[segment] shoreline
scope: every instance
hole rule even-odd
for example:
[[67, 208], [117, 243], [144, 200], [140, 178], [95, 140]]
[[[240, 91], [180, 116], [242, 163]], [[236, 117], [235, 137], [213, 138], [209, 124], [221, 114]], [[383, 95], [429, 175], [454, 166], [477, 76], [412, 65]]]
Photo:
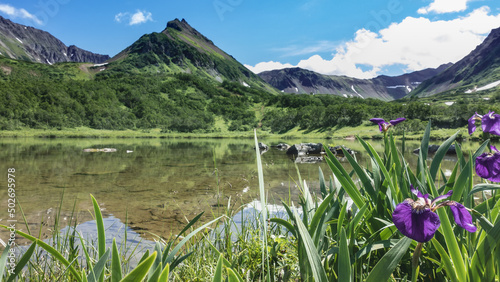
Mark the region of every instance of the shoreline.
[[[241, 132], [233, 132], [227, 131], [223, 132], [193, 133], [181, 133], [177, 132], [169, 133], [162, 133], [160, 129], [138, 130], [105, 130], [86, 128], [70, 128], [66, 129], [37, 129], [3, 130], [0, 131], [0, 138], [80, 138], [84, 139], [89, 138], [133, 138], [156, 139], [178, 139], [206, 138], [210, 139], [253, 138], [253, 131]], [[320, 139], [342, 139], [351, 140], [358, 136], [364, 139], [382, 139], [383, 136], [374, 125], [363, 125], [356, 127], [345, 127], [337, 129], [335, 128], [311, 131], [303, 130], [296, 128], [284, 133], [273, 133], [257, 129], [258, 138], [285, 139], [311, 138]], [[434, 130], [431, 136], [431, 140], [445, 140], [460, 130], [458, 140], [480, 140], [479, 134], [472, 137], [468, 136], [466, 129], [462, 128], [456, 129], [444, 129]], [[423, 138], [423, 132], [414, 132], [405, 134], [406, 140], [419, 140]], [[404, 135], [394, 135], [401, 138]]]

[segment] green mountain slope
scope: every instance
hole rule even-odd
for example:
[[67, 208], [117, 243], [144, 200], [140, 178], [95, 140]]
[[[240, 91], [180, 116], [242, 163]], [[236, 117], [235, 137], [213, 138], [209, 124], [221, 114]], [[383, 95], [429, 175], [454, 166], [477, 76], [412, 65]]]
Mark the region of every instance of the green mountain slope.
[[428, 96], [454, 89], [464, 92], [469, 89], [473, 89], [477, 87], [481, 87], [493, 82], [500, 80], [500, 27], [491, 31], [488, 37], [469, 54], [465, 57], [438, 75], [422, 83], [411, 95], [422, 97]]
[[240, 83], [242, 85], [272, 92], [277, 92], [274, 89], [232, 57], [220, 49], [210, 40], [193, 28], [184, 20], [176, 20], [168, 22], [166, 29], [160, 33], [153, 33], [145, 35], [110, 60], [103, 75], [112, 75], [116, 73], [139, 73], [162, 74], [187, 73], [211, 79], [220, 82], [227, 80]]

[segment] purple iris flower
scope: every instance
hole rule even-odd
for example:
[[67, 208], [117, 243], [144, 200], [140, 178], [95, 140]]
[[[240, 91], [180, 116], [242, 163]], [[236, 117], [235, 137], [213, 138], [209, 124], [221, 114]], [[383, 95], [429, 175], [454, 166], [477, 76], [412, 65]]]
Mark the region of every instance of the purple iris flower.
[[489, 180], [493, 182], [500, 182], [500, 151], [494, 146], [489, 146], [492, 152], [488, 153], [484, 153], [476, 158], [476, 172], [479, 177]]
[[480, 120], [481, 121], [481, 125], [483, 132], [488, 133], [489, 133], [500, 136], [500, 115], [493, 113], [495, 112], [489, 111], [486, 115], [482, 116], [476, 113], [468, 120], [468, 132], [470, 136], [476, 129], [476, 127], [475, 122]]
[[394, 211], [392, 220], [399, 231], [404, 235], [416, 241], [423, 243], [432, 239], [440, 224], [439, 216], [434, 211], [440, 207], [449, 206], [451, 210], [457, 225], [470, 232], [474, 232], [478, 229], [472, 223], [472, 217], [468, 210], [462, 204], [448, 200], [437, 204], [438, 201], [445, 199], [451, 196], [454, 191], [450, 191], [446, 194], [438, 197], [431, 201], [428, 194], [423, 194], [411, 185], [410, 189], [417, 197], [417, 201], [409, 198], [397, 205]]
[[380, 118], [371, 118], [370, 121], [379, 125], [379, 128], [380, 132], [387, 132], [390, 127], [393, 126], [394, 126], [399, 123], [406, 120], [405, 118], [398, 118], [394, 120], [390, 120], [390, 122], [386, 122], [384, 119]]

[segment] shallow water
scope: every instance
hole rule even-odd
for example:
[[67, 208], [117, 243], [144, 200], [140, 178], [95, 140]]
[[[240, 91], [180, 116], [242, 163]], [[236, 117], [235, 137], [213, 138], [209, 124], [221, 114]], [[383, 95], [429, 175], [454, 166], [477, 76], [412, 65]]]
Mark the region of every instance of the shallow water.
[[[28, 222], [28, 228], [24, 225], [21, 211], [17, 207], [15, 217], [18, 221], [16, 228], [25, 232], [29, 228], [32, 234], [38, 234], [41, 227], [42, 238], [48, 238], [56, 216], [60, 214], [61, 229], [74, 217], [80, 224], [92, 220], [93, 210], [89, 194], [94, 195], [101, 207], [104, 216], [119, 219], [121, 223], [127, 222], [131, 228], [145, 238], [153, 238], [152, 233], [165, 238], [180, 231], [190, 219], [201, 212], [205, 212], [202, 221], [207, 221], [222, 213], [225, 206], [239, 207], [259, 198], [254, 140], [248, 139], [51, 139], [23, 138], [11, 139], [0, 139], [0, 183], [7, 183], [7, 168], [15, 168], [16, 188], [16, 199], [21, 205]], [[268, 202], [279, 204], [282, 198], [297, 201], [299, 191], [296, 186], [297, 172], [294, 160], [281, 151], [272, 148], [262, 155], [265, 185], [268, 193]], [[314, 164], [296, 164], [303, 178], [314, 191], [318, 191], [318, 166], [322, 169], [327, 178], [331, 175], [325, 161]], [[314, 139], [292, 140], [262, 139], [268, 146], [284, 142], [290, 144], [305, 142], [320, 142], [333, 145], [344, 145], [358, 152], [364, 151], [358, 141], [340, 140], [320, 140]], [[0, 224], [7, 224], [7, 187], [0, 191]], [[419, 142], [408, 142], [405, 156], [410, 163], [416, 163], [417, 156], [411, 152], [419, 146]], [[456, 160], [452, 155], [443, 161], [442, 170], [451, 172]], [[114, 148], [117, 152], [84, 152], [89, 148]], [[366, 154], [359, 153], [355, 156], [364, 166], [368, 160]], [[382, 141], [370, 141], [377, 151], [382, 151]], [[5, 240], [9, 235], [4, 231], [0, 231], [0, 238]], [[477, 148], [478, 144], [464, 144], [464, 148]], [[79, 230], [85, 231], [87, 225], [82, 224]], [[349, 170], [347, 162], [342, 161]]]

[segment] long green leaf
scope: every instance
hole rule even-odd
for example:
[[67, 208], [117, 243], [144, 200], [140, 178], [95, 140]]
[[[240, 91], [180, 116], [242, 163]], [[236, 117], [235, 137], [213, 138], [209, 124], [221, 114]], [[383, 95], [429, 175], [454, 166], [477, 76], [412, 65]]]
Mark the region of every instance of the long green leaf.
[[470, 191], [468, 195], [469, 197], [474, 194], [478, 192], [480, 192], [488, 190], [496, 190], [500, 189], [500, 185], [496, 184], [479, 184], [475, 186], [474, 187], [471, 191]]
[[281, 225], [285, 227], [288, 231], [292, 233], [292, 235], [296, 237], [296, 231], [293, 225], [289, 222], [283, 219], [279, 218], [271, 218], [270, 221]]
[[[352, 281], [351, 270], [351, 263], [349, 250], [345, 229], [342, 227], [340, 230], [339, 256], [338, 261], [338, 281], [345, 281], [347, 282]], [[320, 280], [315, 280], [318, 281]]]
[[111, 281], [113, 282], [117, 282], [121, 280], [122, 278], [122, 271], [121, 260], [116, 243], [116, 239], [114, 238], [113, 237], [112, 248], [112, 252], [111, 273]]
[[7, 261], [9, 253], [10, 246], [11, 245], [7, 244], [6, 248], [5, 248], [0, 257], [0, 279], [2, 278], [5, 270], [6, 269]]
[[[264, 273], [265, 264], [267, 261], [267, 269], [270, 270], [269, 261], [264, 258], [268, 257], [267, 240], [267, 205], [265, 188], [263, 172], [259, 146], [258, 144], [257, 131], [258, 130], [254, 129], [254, 138], [256, 154], [256, 160], [258, 176], [259, 186], [259, 190], [260, 198], [262, 209], [261, 213], [262, 221], [261, 225], [263, 234], [262, 251], [262, 272]], [[267, 276], [266, 280], [270, 281], [270, 271], [267, 271]]]
[[458, 277], [466, 278], [466, 272], [463, 257], [461, 252], [456, 238], [448, 216], [445, 209], [438, 209], [437, 212], [441, 221], [441, 225], [439, 228], [445, 239], [446, 245], [451, 258]]
[[157, 255], [157, 254], [156, 250], [155, 252], [141, 263], [127, 275], [120, 281], [123, 282], [132, 282], [141, 281], [147, 276], [149, 271], [155, 260]]
[[209, 222], [198, 228], [189, 234], [178, 243], [174, 249], [170, 252], [166, 258], [163, 263], [165, 265], [172, 262], [174, 258], [177, 253], [187, 241], [188, 241], [195, 235], [200, 231], [204, 229], [219, 220], [222, 217], [219, 217]]
[[306, 254], [308, 259], [309, 266], [315, 280], [316, 281], [328, 281], [326, 274], [321, 262], [321, 259], [316, 248], [315, 247], [311, 237], [308, 231], [301, 220], [296, 210], [294, 210], [295, 222], [297, 226], [299, 235], [304, 245]]
[[87, 281], [90, 282], [96, 282], [100, 276], [104, 274], [104, 269], [110, 253], [110, 252], [109, 248], [100, 258], [87, 277]]
[[230, 268], [226, 268], [226, 270], [228, 274], [228, 282], [242, 282], [244, 281], [241, 276], [232, 269]]
[[344, 153], [344, 154], [358, 176], [362, 183], [365, 190], [370, 196], [373, 202], [377, 199], [377, 194], [372, 184], [372, 182], [368, 175], [367, 175], [365, 171], [351, 155], [343, 148], [342, 149]]
[[458, 281], [457, 275], [450, 258], [445, 250], [439, 242], [434, 237], [431, 241], [434, 247], [437, 251], [441, 257], [441, 261], [443, 264], [447, 274], [450, 279], [455, 282], [459, 282]]
[[222, 274], [222, 269], [223, 265], [222, 258], [223, 260], [223, 256], [222, 253], [219, 257], [215, 270], [215, 272], [214, 276], [212, 280], [212, 282], [221, 282], [223, 281]]
[[[99, 206], [96, 200], [92, 194], [90, 194], [92, 200], [95, 216], [97, 230], [98, 236], [98, 254], [100, 259], [103, 256], [106, 251], [106, 243], [105, 232], [102, 214]], [[104, 272], [100, 275], [99, 281], [102, 282], [104, 281]]]
[[389, 240], [380, 241], [370, 244], [366, 245], [355, 254], [355, 260], [357, 260], [366, 255], [374, 251], [386, 248], [391, 248], [397, 244], [400, 240], [398, 239], [393, 239]]
[[[431, 121], [429, 120], [424, 133], [423, 138], [421, 143], [420, 152], [422, 152], [422, 160], [425, 165], [428, 155], [429, 143], [430, 138], [431, 126]], [[418, 171], [417, 174], [419, 173], [423, 173], [423, 171]]]
[[[64, 256], [51, 246], [44, 242], [30, 235], [18, 230], [16, 230], [16, 234], [18, 234], [23, 237], [33, 242], [36, 242], [38, 246], [42, 247], [42, 248], [50, 254], [56, 259], [60, 261], [64, 266], [68, 267], [70, 272], [74, 275], [74, 278], [78, 281], [82, 281], [82, 277], [81, 276], [75, 269], [71, 264], [71, 263], [64, 258]], [[0, 227], [3, 227], [7, 229], [9, 227], [0, 225]]]
[[360, 208], [364, 205], [365, 202], [361, 194], [355, 185], [352, 185], [349, 181], [345, 176], [334, 163], [339, 161], [337, 160], [334, 155], [332, 160], [331, 158], [326, 158], [327, 163], [332, 171], [339, 181], [344, 189], [351, 198], [353, 200], [354, 204]]
[[[18, 276], [29, 261], [36, 247], [36, 243], [33, 243], [18, 262], [17, 262], [16, 266], [14, 270], [14, 274], [10, 276], [8, 280], [6, 281], [9, 282], [14, 281], [17, 276]], [[2, 267], [0, 262], [0, 268], [2, 269], [5, 267]], [[0, 279], [2, 277], [1, 273], [0, 275]]]
[[411, 243], [411, 239], [407, 237], [404, 237], [391, 249], [383, 256], [370, 273], [366, 280], [368, 282], [375, 282], [386, 281], [388, 280], [401, 259], [408, 251], [408, 249]]
[[166, 282], [168, 281], [170, 266], [168, 263], [164, 268], [158, 280], [158, 282]]
[[430, 170], [429, 168], [431, 179], [432, 181], [436, 181], [435, 180], [440, 164], [447, 152], [450, 147], [455, 140], [459, 132], [457, 131], [456, 133], [441, 144], [439, 148], [435, 154], [433, 159], [431, 163]]

